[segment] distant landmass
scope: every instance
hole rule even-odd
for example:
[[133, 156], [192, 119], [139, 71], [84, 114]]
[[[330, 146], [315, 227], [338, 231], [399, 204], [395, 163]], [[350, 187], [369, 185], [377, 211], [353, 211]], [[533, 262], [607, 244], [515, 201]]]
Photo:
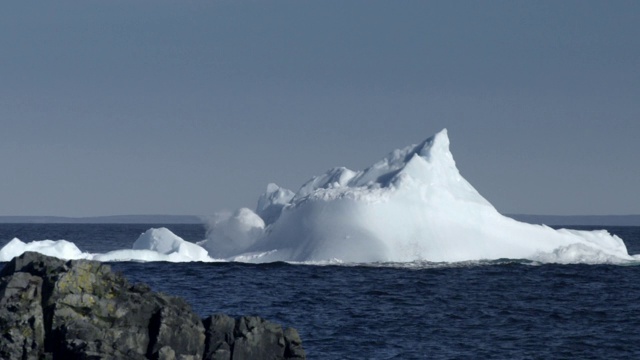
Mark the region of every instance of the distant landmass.
[[640, 226], [640, 215], [567, 215], [563, 216], [557, 215], [540, 215], [518, 214], [508, 214], [507, 216], [511, 217], [519, 221], [535, 224], [543, 224], [551, 226], [567, 225], [568, 226], [573, 225], [596, 226]]
[[117, 215], [113, 216], [83, 217], [68, 217], [46, 216], [0, 216], [0, 223], [51, 223], [55, 224], [59, 223], [102, 224], [199, 224], [203, 223], [202, 217], [193, 215]]
[[[200, 224], [205, 222], [202, 216], [190, 215], [116, 215], [114, 216], [82, 217], [31, 216], [0, 216], [0, 223], [72, 223], [89, 224], [93, 223], [98, 224]], [[520, 221], [535, 224], [543, 224], [551, 226], [567, 225], [588, 226], [640, 226], [640, 215], [542, 215], [520, 214], [507, 214], [505, 215]]]

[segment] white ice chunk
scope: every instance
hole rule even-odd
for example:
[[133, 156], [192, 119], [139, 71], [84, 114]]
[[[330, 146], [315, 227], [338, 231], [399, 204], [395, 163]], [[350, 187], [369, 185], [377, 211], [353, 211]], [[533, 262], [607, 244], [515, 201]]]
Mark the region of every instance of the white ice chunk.
[[92, 258], [97, 261], [110, 262], [132, 261], [151, 262], [156, 262], [161, 261], [178, 263], [199, 261], [200, 262], [209, 262], [218, 261], [207, 256], [196, 258], [189, 256], [179, 252], [172, 252], [166, 254], [151, 250], [145, 250], [141, 249], [135, 250], [121, 249], [123, 250], [116, 250], [101, 254], [94, 254]]
[[[156, 253], [166, 255], [170, 255], [177, 254], [172, 257], [178, 259], [183, 259], [183, 261], [211, 261], [207, 251], [199, 245], [186, 241], [173, 233], [168, 228], [151, 228], [141, 235], [133, 244], [133, 250], [151, 250]], [[118, 253], [118, 255], [134, 256], [136, 253]], [[140, 257], [148, 258], [148, 256], [143, 254], [139, 254]], [[138, 260], [143, 260], [145, 259], [135, 258]], [[170, 260], [161, 260], [164, 261], [172, 261]]]
[[0, 250], [0, 262], [6, 262], [17, 256], [19, 256], [28, 251], [37, 252], [46, 255], [68, 260], [83, 259], [87, 259], [91, 257], [91, 255], [84, 253], [73, 243], [65, 240], [59, 240], [55, 241], [51, 240], [47, 240], [33, 241], [26, 244], [17, 238], [14, 238], [1, 249]]
[[180, 262], [191, 262], [195, 261], [206, 262], [218, 261], [208, 256], [208, 252], [203, 248], [193, 243], [184, 240], [165, 228], [149, 229], [134, 242], [133, 249], [123, 249], [111, 251], [103, 254], [95, 254], [83, 252], [74, 244], [65, 240], [44, 240], [25, 243], [15, 238], [0, 249], [0, 261], [5, 262], [27, 251], [32, 251], [67, 260], [80, 259], [91, 259], [99, 261], [157, 261]]

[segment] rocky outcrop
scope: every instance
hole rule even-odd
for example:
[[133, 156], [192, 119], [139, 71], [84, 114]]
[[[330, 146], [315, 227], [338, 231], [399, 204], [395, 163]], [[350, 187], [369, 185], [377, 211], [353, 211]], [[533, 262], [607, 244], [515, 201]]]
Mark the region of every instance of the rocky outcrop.
[[[205, 359], [226, 360], [231, 359], [235, 360], [266, 359], [305, 359], [305, 353], [301, 345], [301, 341], [296, 330], [291, 328], [283, 330], [281, 326], [254, 316], [247, 316], [235, 319], [223, 314], [216, 314], [205, 319], [204, 324], [206, 337], [205, 350]], [[266, 357], [261, 354], [271, 354]]]
[[154, 292], [145, 284], [130, 285], [124, 277], [111, 271], [109, 265], [87, 260], [67, 261], [28, 252], [8, 263], [0, 272], [0, 359], [164, 359], [206, 359], [227, 360], [250, 359], [304, 359], [305, 355], [297, 331], [291, 328], [287, 329], [258, 317], [241, 317], [237, 319], [221, 314], [212, 315], [202, 321], [183, 299]]

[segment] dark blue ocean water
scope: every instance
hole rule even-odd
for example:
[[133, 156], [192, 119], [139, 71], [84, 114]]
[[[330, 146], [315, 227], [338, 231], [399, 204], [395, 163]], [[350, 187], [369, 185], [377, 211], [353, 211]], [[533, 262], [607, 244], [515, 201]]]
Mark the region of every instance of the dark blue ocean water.
[[[124, 273], [131, 281], [147, 282], [156, 290], [185, 297], [202, 316], [221, 311], [232, 315], [255, 314], [298, 329], [310, 359], [457, 359], [640, 358], [640, 267], [612, 265], [538, 265], [523, 261], [496, 261], [464, 264], [414, 264], [410, 266], [318, 266], [278, 263], [258, 265], [231, 263], [113, 263], [113, 268]], [[139, 234], [156, 225], [138, 225], [0, 224], [0, 246], [16, 236], [23, 240], [64, 239], [75, 242], [83, 251], [101, 252], [130, 247]], [[624, 240], [631, 254], [640, 253], [640, 227], [604, 227]], [[205, 229], [197, 225], [166, 225], [176, 234], [188, 240], [197, 241], [204, 238]], [[589, 229], [603, 227], [579, 227]]]

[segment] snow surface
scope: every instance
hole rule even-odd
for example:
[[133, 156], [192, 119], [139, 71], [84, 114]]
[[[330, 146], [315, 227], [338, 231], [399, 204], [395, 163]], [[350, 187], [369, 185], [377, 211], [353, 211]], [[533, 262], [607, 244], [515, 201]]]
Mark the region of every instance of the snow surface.
[[361, 171], [353, 171], [339, 166], [311, 179], [295, 193], [269, 183], [266, 193], [259, 197], [256, 212], [244, 207], [232, 213], [217, 214], [210, 223], [206, 240], [196, 244], [185, 241], [165, 228], [148, 230], [134, 242], [133, 249], [112, 251], [105, 254], [90, 254], [82, 252], [73, 244], [63, 240], [55, 241], [47, 240], [24, 243], [15, 238], [0, 250], [0, 261], [7, 261], [25, 251], [36, 251], [67, 259], [89, 258], [104, 261], [213, 261], [222, 258], [228, 261], [259, 262], [288, 261], [314, 264], [359, 263], [412, 263], [437, 262], [458, 263], [504, 259], [525, 259], [548, 263], [623, 263], [640, 260], [640, 256], [630, 256], [623, 241], [604, 230], [597, 231], [555, 230], [547, 226], [522, 223], [502, 215], [461, 176], [449, 148], [449, 139], [446, 129], [420, 143], [393, 151], [381, 160]]

